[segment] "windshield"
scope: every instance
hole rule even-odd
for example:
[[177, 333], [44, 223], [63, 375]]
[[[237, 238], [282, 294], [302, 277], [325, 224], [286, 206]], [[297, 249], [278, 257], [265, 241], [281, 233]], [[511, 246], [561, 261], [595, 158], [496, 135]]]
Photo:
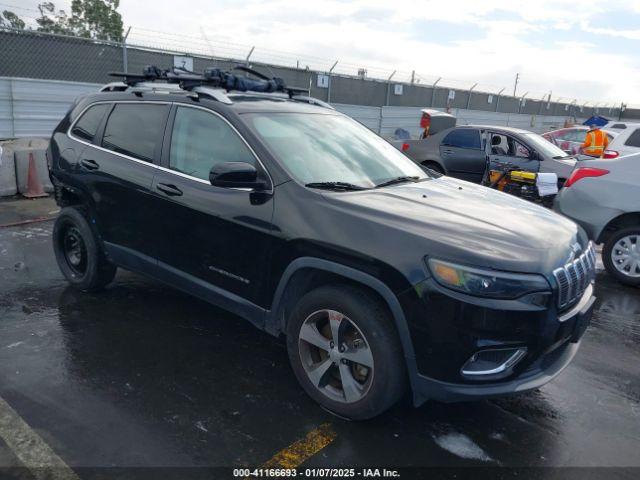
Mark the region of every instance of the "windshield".
[[534, 149], [544, 157], [557, 158], [564, 158], [570, 155], [543, 137], [537, 134], [533, 133], [528, 133], [524, 134], [529, 144], [534, 147]]
[[425, 171], [388, 143], [365, 127], [346, 116], [330, 114], [284, 113], [248, 114], [248, 123], [294, 178], [304, 184], [327, 182], [342, 182], [361, 187], [369, 188], [399, 177], [416, 177], [420, 179], [429, 178]]

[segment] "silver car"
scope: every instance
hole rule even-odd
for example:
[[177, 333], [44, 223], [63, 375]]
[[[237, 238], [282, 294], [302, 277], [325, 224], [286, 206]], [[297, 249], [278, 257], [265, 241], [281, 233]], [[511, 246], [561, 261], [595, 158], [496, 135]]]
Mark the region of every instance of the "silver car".
[[595, 242], [603, 244], [602, 258], [605, 267], [610, 274], [622, 283], [636, 286], [640, 285], [640, 153], [612, 159], [598, 159], [580, 162], [574, 170], [555, 200], [554, 209], [581, 225]]

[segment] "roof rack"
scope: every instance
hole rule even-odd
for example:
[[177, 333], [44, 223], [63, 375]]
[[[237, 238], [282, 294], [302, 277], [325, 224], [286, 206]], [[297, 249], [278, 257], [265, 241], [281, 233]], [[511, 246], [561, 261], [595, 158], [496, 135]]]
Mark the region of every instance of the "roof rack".
[[100, 91], [143, 91], [168, 92], [185, 91], [208, 96], [227, 104], [233, 103], [226, 94], [233, 91], [240, 92], [254, 92], [262, 94], [280, 93], [286, 95], [290, 99], [332, 108], [327, 104], [309, 96], [309, 89], [286, 86], [282, 78], [276, 77], [269, 77], [249, 67], [239, 65], [231, 69], [244, 72], [257, 77], [257, 80], [238, 75], [215, 68], [208, 68], [201, 74], [176, 67], [170, 69], [162, 70], [155, 66], [151, 65], [145, 67], [142, 74], [135, 74], [124, 72], [110, 72], [109, 76], [122, 77], [122, 82], [115, 82], [105, 85]]

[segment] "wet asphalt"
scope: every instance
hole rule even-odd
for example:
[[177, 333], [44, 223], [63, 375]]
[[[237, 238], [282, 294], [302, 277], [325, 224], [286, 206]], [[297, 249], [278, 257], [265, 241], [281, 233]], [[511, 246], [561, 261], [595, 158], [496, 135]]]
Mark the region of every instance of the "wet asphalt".
[[[510, 467], [558, 467], [527, 470], [536, 478], [566, 478], [566, 467], [640, 467], [640, 289], [621, 286], [599, 270], [595, 315], [574, 361], [557, 379], [535, 392], [498, 400], [456, 404], [428, 403], [416, 410], [406, 401], [382, 416], [368, 422], [354, 423], [335, 418], [317, 406], [299, 388], [288, 365], [284, 343], [252, 327], [248, 322], [157, 282], [120, 270], [113, 284], [100, 294], [82, 294], [68, 287], [56, 265], [51, 246], [52, 221], [0, 228], [0, 395], [65, 462], [80, 473], [84, 467], [258, 467], [278, 452], [325, 423], [336, 433], [333, 442], [303, 462], [303, 467], [351, 466], [356, 467], [483, 467], [490, 478], [520, 478]], [[13, 451], [0, 439], [0, 477], [33, 478], [21, 466]], [[640, 468], [600, 470], [578, 469], [579, 478], [639, 478]], [[51, 214], [51, 203], [21, 204], [20, 218], [28, 218], [36, 208]]]

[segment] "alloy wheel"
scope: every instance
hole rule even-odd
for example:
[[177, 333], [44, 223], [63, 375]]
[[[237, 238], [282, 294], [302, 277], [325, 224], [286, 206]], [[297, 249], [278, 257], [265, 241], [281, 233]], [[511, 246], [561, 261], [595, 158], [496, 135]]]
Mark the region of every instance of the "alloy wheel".
[[374, 370], [373, 356], [369, 344], [362, 332], [354, 322], [341, 312], [326, 309], [314, 312], [305, 319], [299, 331], [298, 344], [301, 362], [310, 382], [321, 392], [332, 400], [343, 403], [353, 403], [362, 399], [368, 392], [373, 380]]

